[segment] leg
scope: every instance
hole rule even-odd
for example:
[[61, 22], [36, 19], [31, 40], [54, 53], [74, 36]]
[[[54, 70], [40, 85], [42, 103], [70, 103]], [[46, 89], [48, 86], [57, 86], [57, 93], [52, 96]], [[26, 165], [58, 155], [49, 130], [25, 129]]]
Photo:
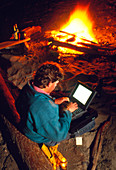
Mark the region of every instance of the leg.
[[[82, 128], [78, 130], [79, 129], [75, 130], [76, 131], [72, 133], [70, 132], [69, 132], [66, 139], [74, 138], [82, 135], [85, 133], [90, 131], [95, 125], [95, 121], [94, 120], [92, 121], [86, 125]], [[70, 131], [71, 131], [71, 130], [70, 129]]]
[[47, 157], [50, 162], [51, 162], [53, 166], [53, 170], [56, 170], [59, 166], [63, 168], [61, 169], [66, 169], [67, 165], [67, 161], [65, 157], [57, 150], [58, 148], [58, 144], [54, 146], [48, 146], [44, 144], [43, 144], [41, 148], [41, 149]]

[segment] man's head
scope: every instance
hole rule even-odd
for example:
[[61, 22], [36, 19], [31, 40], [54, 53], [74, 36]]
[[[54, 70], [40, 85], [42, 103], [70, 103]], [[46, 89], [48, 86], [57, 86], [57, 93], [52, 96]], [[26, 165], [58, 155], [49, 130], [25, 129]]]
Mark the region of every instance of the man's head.
[[34, 85], [38, 87], [44, 89], [42, 88], [46, 88], [50, 83], [58, 82], [64, 78], [64, 75], [63, 70], [58, 63], [52, 62], [46, 62], [41, 65], [39, 67], [34, 77]]

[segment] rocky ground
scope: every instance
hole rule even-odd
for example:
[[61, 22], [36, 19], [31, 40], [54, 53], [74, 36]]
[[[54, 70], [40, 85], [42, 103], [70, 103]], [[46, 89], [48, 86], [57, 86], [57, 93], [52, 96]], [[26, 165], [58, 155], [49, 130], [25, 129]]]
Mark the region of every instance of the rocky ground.
[[[116, 117], [115, 90], [116, 92], [115, 85], [115, 68], [115, 50], [109, 55], [103, 55], [101, 56], [97, 55], [93, 56], [89, 55], [72, 57], [68, 56], [67, 57], [61, 56], [58, 62], [60, 62], [62, 66], [66, 73], [66, 77], [64, 78], [68, 81], [63, 82], [62, 91], [66, 93], [73, 87], [77, 79], [78, 79], [97, 89], [98, 93], [95, 99], [90, 106], [97, 110], [99, 116], [96, 120], [96, 125], [94, 131], [86, 133], [82, 136], [83, 140], [83, 146], [77, 146], [74, 139], [68, 140], [70, 141], [65, 141], [60, 144], [59, 149], [68, 160], [68, 170], [85, 170], [90, 169], [90, 156], [92, 149], [92, 143], [94, 139], [96, 133], [99, 126], [111, 115], [113, 119], [112, 123], [104, 137], [102, 145], [102, 149], [100, 153], [99, 158], [96, 169], [99, 170], [115, 170], [116, 168], [115, 161], [116, 163], [116, 142], [115, 144], [116, 136], [116, 124], [115, 126]], [[26, 3], [24, 3], [23, 9], [25, 9], [25, 14], [23, 10], [24, 17], [18, 17], [19, 21], [23, 23], [29, 22], [33, 25], [35, 23], [45, 29], [54, 29], [59, 27], [61, 23], [57, 22], [59, 17], [62, 23], [63, 16], [69, 15], [69, 11], [72, 10], [76, 3], [75, 1], [67, 1], [67, 3], [64, 1], [52, 1], [50, 6], [49, 1], [41, 2], [40, 4], [36, 2], [35, 5], [29, 1], [26, 9]], [[23, 54], [22, 47], [19, 47], [12, 52], [0, 51], [1, 56], [0, 61], [1, 71], [5, 76], [6, 72], [8, 77], [4, 76], [4, 78], [8, 79], [21, 89], [23, 85], [27, 82], [27, 79], [31, 76], [33, 71], [36, 69], [40, 62], [52, 58], [41, 58], [43, 54], [47, 53], [41, 49], [41, 55], [39, 52], [39, 63], [36, 57], [37, 53], [35, 53], [35, 59], [31, 57], [30, 53]], [[93, 30], [96, 37], [98, 41], [102, 46], [105, 45], [105, 47], [116, 47], [116, 19], [115, 17], [116, 13], [115, 11], [116, 5], [115, 1], [111, 0], [102, 0], [98, 1], [91, 2], [89, 9], [91, 16], [94, 21], [94, 26]], [[8, 144], [9, 138], [6, 138], [8, 132], [5, 129], [3, 122], [0, 122], [0, 169], [2, 170], [6, 169], [13, 170], [23, 169], [23, 167], [19, 166], [16, 155], [11, 153], [12, 143]], [[44, 12], [39, 9], [39, 6], [44, 4]], [[87, 5], [89, 2], [87, 0], [83, 1], [83, 5]], [[52, 53], [55, 60], [57, 59], [57, 55]], [[7, 21], [8, 19], [8, 15], [5, 15]], [[30, 5], [32, 5], [32, 10], [28, 10], [31, 8]], [[20, 50], [22, 54], [18, 55]], [[72, 6], [69, 5], [71, 2]]]

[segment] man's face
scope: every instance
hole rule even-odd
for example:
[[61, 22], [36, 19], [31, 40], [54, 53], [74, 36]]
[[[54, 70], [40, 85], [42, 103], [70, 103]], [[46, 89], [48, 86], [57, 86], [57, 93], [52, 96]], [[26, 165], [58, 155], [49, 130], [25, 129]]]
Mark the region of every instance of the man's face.
[[55, 88], [59, 82], [60, 81], [56, 81], [52, 83], [51, 81], [48, 86], [49, 93], [51, 93]]

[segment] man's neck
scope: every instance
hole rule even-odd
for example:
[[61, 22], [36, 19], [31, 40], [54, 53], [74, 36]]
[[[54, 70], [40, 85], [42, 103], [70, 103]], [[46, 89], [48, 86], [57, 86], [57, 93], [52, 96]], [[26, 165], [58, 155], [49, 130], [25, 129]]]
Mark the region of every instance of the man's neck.
[[46, 88], [40, 88], [34, 85], [33, 86], [34, 90], [38, 91], [36, 92], [44, 93], [48, 95], [50, 95], [50, 94]]

